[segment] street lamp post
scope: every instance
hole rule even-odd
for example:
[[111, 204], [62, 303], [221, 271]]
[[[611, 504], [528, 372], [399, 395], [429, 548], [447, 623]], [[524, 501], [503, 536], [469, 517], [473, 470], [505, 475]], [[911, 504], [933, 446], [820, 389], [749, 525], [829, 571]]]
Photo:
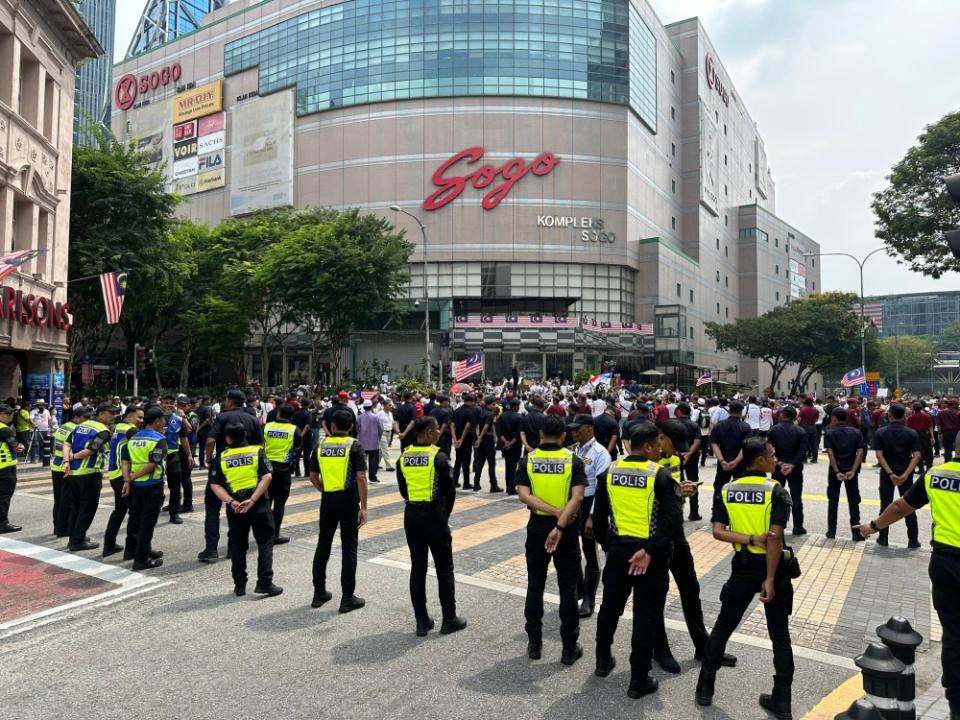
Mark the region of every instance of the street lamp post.
[[865, 347], [865, 320], [864, 277], [864, 266], [867, 260], [875, 254], [886, 250], [882, 247], [869, 252], [862, 260], [851, 254], [843, 252], [817, 253], [803, 253], [804, 257], [844, 256], [852, 259], [858, 264], [860, 273], [860, 334], [861, 356], [861, 366], [866, 374]]
[[429, 385], [431, 381], [431, 359], [430, 336], [429, 301], [428, 274], [428, 258], [427, 256], [428, 244], [425, 226], [418, 216], [403, 209], [398, 205], [391, 205], [390, 210], [406, 215], [414, 220], [418, 225], [421, 231], [423, 240], [423, 269], [425, 320], [425, 348], [426, 366], [425, 371], [427, 384]]

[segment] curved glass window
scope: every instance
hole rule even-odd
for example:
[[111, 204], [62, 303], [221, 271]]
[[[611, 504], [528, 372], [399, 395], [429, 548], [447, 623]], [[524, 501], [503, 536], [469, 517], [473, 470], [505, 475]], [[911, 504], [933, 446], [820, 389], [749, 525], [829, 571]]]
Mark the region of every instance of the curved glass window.
[[296, 86], [298, 116], [338, 107], [413, 98], [461, 96], [527, 96], [583, 99], [630, 105], [651, 129], [656, 130], [656, 40], [627, 0], [349, 0], [300, 15], [225, 45], [225, 76], [259, 66], [259, 91], [261, 95]]

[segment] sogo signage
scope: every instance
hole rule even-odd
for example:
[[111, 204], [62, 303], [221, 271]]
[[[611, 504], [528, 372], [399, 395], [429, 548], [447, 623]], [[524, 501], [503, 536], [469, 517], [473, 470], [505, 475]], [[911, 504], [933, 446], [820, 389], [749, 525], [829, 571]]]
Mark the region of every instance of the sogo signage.
[[716, 92], [721, 98], [725, 105], [729, 106], [729, 91], [722, 81], [714, 60], [711, 54], [707, 53], [705, 57], [705, 70], [708, 87]]
[[130, 73], [121, 77], [115, 88], [114, 103], [122, 111], [128, 110], [136, 101], [138, 96], [161, 87], [165, 87], [178, 81], [183, 73], [180, 63], [176, 63], [166, 66], [157, 71], [145, 73], [138, 78]]

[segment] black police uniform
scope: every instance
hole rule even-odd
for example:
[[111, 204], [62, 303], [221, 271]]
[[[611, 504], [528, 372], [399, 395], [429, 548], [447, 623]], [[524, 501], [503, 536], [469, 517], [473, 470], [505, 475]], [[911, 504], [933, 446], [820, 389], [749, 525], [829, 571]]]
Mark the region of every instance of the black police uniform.
[[[792, 499], [793, 531], [804, 530], [804, 517], [802, 496], [804, 477], [803, 464], [810, 452], [809, 443], [810, 436], [806, 430], [792, 421], [785, 420], [778, 423], [769, 431], [768, 438], [776, 452], [778, 463], [772, 477], [784, 487], [788, 488]], [[781, 464], [790, 464], [794, 466], [789, 476], [782, 474]]]
[[412, 429], [408, 429], [409, 424], [416, 420], [416, 407], [412, 402], [408, 401], [403, 403], [399, 406], [394, 414], [394, 418], [401, 433], [406, 433], [400, 440], [401, 452], [415, 441], [413, 434]]
[[527, 443], [531, 448], [535, 449], [540, 446], [540, 430], [542, 429], [547, 416], [540, 410], [536, 408], [527, 413], [523, 420], [523, 431], [526, 437]]
[[[0, 530], [10, 527], [17, 527], [10, 525], [8, 515], [10, 506], [17, 482], [17, 465], [13, 465], [0, 469]], [[7, 445], [7, 451], [13, 462], [17, 457], [16, 449], [19, 442], [14, 427], [6, 426], [0, 430], [0, 442]]]
[[[577, 584], [580, 571], [580, 558], [578, 525], [574, 518], [563, 531], [553, 554], [548, 554], [545, 548], [546, 538], [557, 525], [557, 519], [552, 515], [539, 515], [531, 510], [528, 522], [525, 549], [527, 572], [527, 588], [525, 606], [525, 629], [531, 642], [537, 644], [542, 641], [543, 596], [551, 558], [556, 569], [560, 604], [561, 638], [565, 650], [574, 648], [579, 637], [579, 612], [577, 602]], [[570, 489], [576, 486], [586, 486], [588, 482], [583, 461], [574, 454], [572, 461]], [[515, 484], [533, 488], [527, 470], [527, 462], [523, 461], [518, 468]], [[545, 451], [562, 450], [561, 444], [545, 443], [541, 449]]]
[[[862, 432], [857, 429], [845, 424], [828, 427], [824, 434], [824, 449], [832, 449], [839, 472], [844, 473], [852, 470], [855, 462], [857, 451], [865, 448]], [[850, 514], [850, 526], [860, 525], [860, 515], [859, 506], [861, 499], [858, 482], [859, 472], [852, 478], [842, 482], [836, 478], [836, 474], [831, 464], [828, 474], [828, 484], [827, 488], [828, 506], [827, 532], [829, 537], [836, 534], [838, 510], [841, 485], [845, 488]], [[860, 532], [855, 530], [852, 535], [855, 540], [860, 539]]]
[[721, 460], [729, 462], [735, 459], [740, 452], [743, 440], [753, 434], [750, 426], [739, 417], [740, 416], [731, 416], [716, 424], [710, 436], [710, 442], [717, 444], [721, 452], [721, 457], [717, 459], [717, 465], [713, 491], [713, 504], [716, 505], [720, 497], [720, 490], [732, 477], [732, 471], [724, 470], [720, 464]]
[[[896, 475], [904, 473], [914, 452], [922, 452], [918, 433], [905, 425], [902, 420], [891, 420], [888, 424], [877, 430], [874, 437], [874, 450], [882, 452], [885, 462]], [[895, 486], [900, 496], [904, 496], [914, 484], [913, 472], [898, 487], [894, 485], [888, 473], [881, 467], [880, 472], [879, 489], [881, 512], [894, 501]], [[918, 521], [915, 514], [910, 514], [904, 519], [907, 530], [908, 540], [916, 543], [918, 539]], [[883, 543], [888, 542], [888, 529], [879, 530], [879, 540]]]
[[492, 412], [483, 407], [478, 409], [476, 416], [476, 429], [478, 439], [485, 428], [487, 429], [475, 450], [474, 461], [474, 479], [473, 490], [480, 491], [480, 478], [485, 464], [486, 465], [491, 491], [497, 490], [498, 486], [496, 475], [496, 446], [494, 422], [494, 417]]
[[613, 451], [610, 451], [610, 443], [613, 438], [620, 436], [620, 427], [618, 422], [607, 413], [603, 413], [594, 419], [594, 439], [610, 452], [611, 460], [616, 460], [618, 453], [617, 445], [620, 443], [614, 444]]
[[[687, 462], [681, 466], [682, 479], [694, 482], [699, 482], [699, 467], [698, 460], [701, 454], [699, 445]], [[688, 443], [692, 449], [697, 440], [703, 443], [708, 439], [702, 436], [700, 427], [690, 417], [684, 416], [678, 419], [686, 431]], [[699, 508], [699, 492], [687, 498], [689, 502], [689, 519], [694, 520], [700, 519]]]
[[448, 407], [437, 405], [428, 414], [437, 420], [438, 427], [442, 430], [441, 434], [437, 442], [437, 446], [446, 455], [448, 459], [451, 457], [452, 437], [450, 424], [452, 423], [453, 411]]
[[[453, 413], [453, 421], [457, 437], [461, 439], [461, 445], [457, 448], [456, 457], [453, 473], [453, 479], [455, 487], [459, 487], [459, 481], [462, 471], [464, 488], [470, 488], [471, 460], [474, 442], [476, 438], [477, 406], [464, 404], [457, 408]], [[464, 431], [469, 423], [470, 429], [464, 436]]]
[[197, 441], [199, 448], [198, 467], [203, 470], [206, 466], [205, 455], [204, 449], [210, 432], [213, 416], [213, 411], [211, 406], [207, 405], [202, 405], [196, 409], [197, 423]]
[[523, 417], [515, 410], [508, 409], [503, 411], [497, 422], [499, 438], [505, 442], [516, 440], [511, 447], [502, 450], [505, 466], [505, 481], [507, 494], [512, 494], [516, 493], [516, 475], [519, 462], [523, 452], [523, 447], [520, 441], [520, 433], [524, 426]]

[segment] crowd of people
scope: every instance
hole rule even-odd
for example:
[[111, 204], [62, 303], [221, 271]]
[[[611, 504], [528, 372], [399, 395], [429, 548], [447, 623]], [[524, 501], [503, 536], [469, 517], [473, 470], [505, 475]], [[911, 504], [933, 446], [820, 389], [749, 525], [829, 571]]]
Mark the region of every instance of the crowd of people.
[[[540, 659], [543, 641], [543, 598], [550, 562], [556, 568], [564, 665], [581, 658], [580, 621], [593, 615], [602, 576], [603, 594], [597, 613], [595, 675], [605, 678], [616, 664], [611, 649], [618, 621], [631, 594], [633, 609], [630, 697], [638, 698], [658, 690], [652, 663], [673, 674], [682, 669], [670, 650], [663, 615], [670, 575], [675, 579], [696, 659], [702, 662], [695, 698], [700, 705], [711, 704], [718, 668], [737, 664], [725, 646], [757, 593], [764, 605], [774, 653], [774, 686], [759, 702], [778, 718], [790, 718], [793, 660], [788, 624], [797, 564], [783, 534], [804, 535], [803, 468], [825, 454], [829, 464], [827, 538], [836, 538], [840, 490], [846, 493], [853, 542], [877, 531], [886, 545], [888, 524], [906, 517], [910, 548], [920, 547], [914, 509], [928, 502], [945, 518], [929, 478], [954, 477], [960, 489], [960, 463], [950, 462], [960, 424], [957, 398], [906, 403], [836, 397], [787, 399], [698, 397], [663, 388], [655, 391], [543, 383], [531, 388], [503, 382], [448, 395], [382, 388], [325, 395], [305, 389], [263, 397], [233, 388], [223, 398], [176, 396], [78, 401], [65, 410], [62, 424], [44, 406], [0, 405], [0, 533], [21, 530], [8, 519], [18, 460], [32, 451], [37, 432], [49, 434], [49, 452], [39, 447], [36, 456], [51, 468], [54, 497], [52, 531], [74, 552], [101, 549], [87, 534], [98, 510], [103, 478], [108, 480], [115, 501], [102, 541], [103, 557], [121, 553], [139, 571], [161, 566], [163, 553], [153, 546], [153, 531], [163, 510], [177, 526], [194, 507], [193, 470], [205, 468], [203, 562], [219, 561], [220, 513], [225, 506], [229, 531], [227, 547], [236, 595], [246, 595], [249, 535], [257, 542], [256, 593], [274, 596], [284, 591], [273, 582], [273, 548], [290, 540], [280, 532], [293, 477], [304, 475], [321, 494], [318, 538], [313, 563], [314, 609], [332, 600], [326, 574], [335, 533], [341, 538], [340, 613], [364, 608], [365, 600], [356, 594], [359, 530], [367, 522], [368, 490], [382, 472], [394, 472], [405, 507], [404, 527], [411, 556], [410, 590], [418, 637], [433, 629], [424, 586], [431, 553], [439, 584], [443, 635], [464, 629], [467, 621], [457, 614], [450, 515], [460, 491], [479, 492], [485, 473], [488, 492], [513, 494], [530, 509], [526, 548], [528, 580], [525, 610], [528, 657]], [[711, 455], [715, 461], [710, 519], [716, 539], [734, 546], [735, 558], [712, 632], [705, 627], [694, 557], [683, 530], [684, 517], [700, 521], [701, 470]], [[859, 474], [869, 447], [873, 447], [880, 470], [881, 517], [865, 525], [860, 518]], [[955, 647], [960, 620], [945, 601], [938, 604], [946, 646]], [[960, 692], [960, 677], [944, 666], [948, 697]], [[960, 588], [956, 572], [939, 585], [942, 599]], [[936, 529], [934, 547], [951, 548], [952, 536]], [[960, 518], [948, 515], [944, 527], [956, 526], [960, 554]], [[497, 452], [504, 461], [503, 487], [497, 475]], [[127, 523], [125, 543], [117, 541], [124, 519]], [[933, 465], [942, 444], [945, 464]]]

